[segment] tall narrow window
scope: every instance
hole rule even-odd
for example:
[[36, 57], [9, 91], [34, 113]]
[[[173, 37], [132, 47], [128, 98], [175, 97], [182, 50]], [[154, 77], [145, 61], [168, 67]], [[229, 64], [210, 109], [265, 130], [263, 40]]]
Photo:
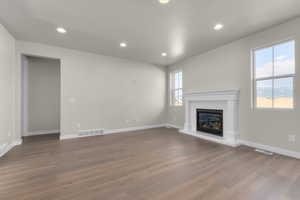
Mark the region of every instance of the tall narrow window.
[[182, 71], [177, 70], [179, 71], [170, 72], [170, 104], [174, 106], [181, 106], [183, 103], [183, 95], [182, 78]]
[[295, 67], [295, 41], [290, 41], [278, 44], [268, 47], [260, 49], [254, 50], [253, 54], [254, 86], [255, 97], [254, 98], [256, 108], [281, 108], [290, 109], [294, 108], [294, 89]]

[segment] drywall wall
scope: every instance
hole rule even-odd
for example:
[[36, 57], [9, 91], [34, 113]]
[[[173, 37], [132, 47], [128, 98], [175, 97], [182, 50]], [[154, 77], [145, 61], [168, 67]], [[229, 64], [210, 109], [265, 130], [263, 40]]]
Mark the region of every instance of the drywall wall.
[[2, 155], [12, 147], [16, 143], [18, 143], [17, 138], [15, 134], [14, 123], [14, 106], [13, 108], [14, 102], [14, 81], [15, 59], [15, 40], [0, 23], [0, 92], [1, 96], [0, 101], [0, 156]]
[[[61, 59], [61, 118], [60, 125], [62, 137], [66, 137], [78, 134], [79, 130], [102, 129], [108, 130], [156, 125], [165, 123], [166, 83], [166, 69], [149, 64], [122, 59], [88, 53], [34, 43], [17, 41], [18, 81], [21, 80], [20, 76], [21, 72], [21, 54]], [[21, 118], [21, 102], [16, 104], [19, 121]], [[20, 88], [17, 88], [17, 95], [21, 95]]]
[[[240, 89], [240, 118], [239, 128], [241, 136], [241, 139], [253, 142], [300, 152], [300, 133], [299, 129], [300, 117], [300, 24], [300, 18], [296, 19], [245, 38], [200, 55], [192, 57], [182, 62], [169, 67], [169, 71], [180, 68], [183, 70], [183, 87], [184, 93], [202, 91], [210, 91], [228, 89]], [[294, 39], [296, 42], [296, 70], [295, 99], [296, 105], [295, 109], [290, 111], [284, 110], [254, 110], [251, 105], [251, 87], [252, 83], [251, 76], [251, 49], [281, 41], [287, 39]], [[168, 123], [175, 125], [179, 127], [183, 127], [184, 121], [184, 107], [175, 107], [169, 106], [167, 118]], [[296, 142], [292, 143], [288, 141], [288, 134], [296, 135]]]
[[26, 78], [27, 90], [26, 100], [27, 104], [27, 130], [25, 135], [31, 135], [53, 133], [58, 133], [60, 128], [60, 61], [56, 59], [26, 56], [27, 60], [27, 66], [22, 66], [27, 68]]

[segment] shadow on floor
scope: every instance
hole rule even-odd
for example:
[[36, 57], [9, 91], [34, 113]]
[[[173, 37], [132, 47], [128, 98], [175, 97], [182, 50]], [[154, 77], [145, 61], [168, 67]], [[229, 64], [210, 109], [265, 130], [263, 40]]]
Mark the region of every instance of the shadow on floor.
[[23, 137], [23, 143], [28, 143], [46, 141], [59, 140], [60, 136], [60, 134], [58, 133], [54, 134], [41, 135], [31, 136], [27, 136]]

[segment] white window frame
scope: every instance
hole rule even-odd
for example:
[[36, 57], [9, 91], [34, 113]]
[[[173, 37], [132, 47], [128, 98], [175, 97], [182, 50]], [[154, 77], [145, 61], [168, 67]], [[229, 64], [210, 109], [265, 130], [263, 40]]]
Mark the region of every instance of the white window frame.
[[[175, 92], [178, 91], [182, 91], [182, 95], [183, 93], [183, 73], [181, 69], [176, 70], [172, 71], [171, 71], [169, 76], [170, 80], [169, 82], [170, 86], [169, 88], [170, 90], [170, 105], [173, 106], [183, 106], [183, 96], [182, 99], [181, 104], [176, 103]], [[181, 88], [175, 88], [175, 75], [176, 73], [180, 73], [180, 72], [182, 73]]]
[[[252, 79], [252, 102], [253, 108], [259, 110], [281, 110], [279, 111], [285, 110], [289, 111], [290, 110], [294, 110], [296, 106], [295, 96], [296, 76], [296, 68], [297, 70], [296, 63], [296, 40], [294, 39], [288, 39], [284, 40], [267, 45], [252, 49], [251, 52], [251, 59]], [[276, 46], [285, 43], [290, 42], [293, 41], [295, 45], [295, 70], [294, 74], [280, 75], [274, 75], [274, 48], [272, 48], [273, 50], [272, 54], [273, 54], [272, 64], [273, 68], [273, 72], [272, 76], [260, 78], [256, 78], [255, 54], [256, 51]], [[280, 108], [274, 107], [274, 80], [278, 79], [282, 79], [280, 78], [293, 78], [293, 107], [291, 108]], [[264, 80], [272, 80], [272, 91], [273, 89], [272, 96], [272, 107], [268, 108], [269, 107], [258, 107], [257, 104], [257, 89], [256, 85], [257, 81], [262, 81]]]

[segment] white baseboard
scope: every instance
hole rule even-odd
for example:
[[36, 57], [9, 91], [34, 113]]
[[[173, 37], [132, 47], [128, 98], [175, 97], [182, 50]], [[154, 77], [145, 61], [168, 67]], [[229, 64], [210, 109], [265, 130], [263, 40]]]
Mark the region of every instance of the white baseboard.
[[2, 157], [4, 155], [14, 147], [18, 145], [21, 145], [22, 143], [22, 139], [18, 140], [17, 140], [9, 144], [5, 144], [1, 146], [0, 147], [0, 157]]
[[182, 127], [172, 124], [167, 123], [165, 126], [167, 128], [172, 128], [179, 129], [179, 130], [183, 128], [184, 127]]
[[29, 136], [44, 135], [51, 134], [60, 133], [60, 130], [45, 130], [41, 131], [37, 131], [24, 133], [23, 137], [24, 136]]
[[241, 140], [239, 141], [240, 145], [243, 145], [258, 149], [266, 150], [267, 151], [281, 155], [282, 155], [295, 158], [300, 159], [300, 152], [292, 151], [281, 148], [271, 146], [267, 145], [265, 145], [244, 140]]
[[104, 135], [109, 134], [118, 133], [127, 132], [134, 131], [143, 130], [157, 128], [166, 127], [166, 125], [165, 124], [161, 124], [159, 125], [152, 125], [137, 127], [133, 127], [120, 129], [116, 129], [104, 131]]
[[[239, 140], [239, 144], [242, 145], [248, 146], [253, 148], [260, 149], [275, 153], [277, 154], [295, 158], [300, 159], [300, 152], [292, 151], [281, 148], [275, 147], [269, 145], [265, 145], [249, 141], [243, 140]], [[143, 130], [155, 128], [169, 127], [178, 128], [180, 128], [169, 124], [163, 124], [159, 125], [153, 125], [138, 127], [133, 127], [121, 129], [118, 129], [108, 130], [104, 132], [104, 135], [116, 133], [128, 132], [133, 131]], [[4, 144], [0, 146], [0, 158], [4, 155], [14, 147], [22, 144], [22, 139], [20, 139], [8, 144]], [[61, 135], [60, 138], [62, 140], [67, 139], [71, 139], [83, 137], [87, 137], [89, 136], [69, 135]]]
[[152, 125], [137, 127], [132, 127], [120, 129], [104, 130], [104, 132], [103, 134], [85, 135], [77, 135], [79, 134], [67, 135], [61, 134], [60, 137], [61, 140], [70, 139], [80, 138], [85, 137], [97, 136], [102, 135], [106, 135], [116, 133], [128, 132], [132, 131], [136, 131], [149, 129], [158, 128], [166, 127], [166, 124], [161, 124], [159, 125]]
[[[298, 159], [300, 159], [300, 152], [292, 151], [285, 149], [277, 147], [274, 147], [269, 145], [265, 145], [244, 140], [239, 140], [237, 145], [234, 145], [225, 141], [216, 140], [210, 137], [206, 137], [202, 135], [192, 133], [184, 131], [185, 130], [178, 130], [181, 132], [185, 134], [190, 135], [215, 142], [230, 146], [235, 147], [240, 146], [238, 145], [243, 145], [251, 147], [257, 149], [265, 150], [273, 153], [286, 156], [291, 157]], [[171, 127], [173, 127], [170, 125], [166, 125]]]
[[236, 142], [232, 140], [226, 140], [223, 138], [215, 136], [208, 135], [203, 133], [187, 131], [183, 129], [179, 130], [180, 133], [181, 131], [181, 133], [195, 137], [209, 141], [221, 144], [233, 147], [236, 147], [240, 145]]

